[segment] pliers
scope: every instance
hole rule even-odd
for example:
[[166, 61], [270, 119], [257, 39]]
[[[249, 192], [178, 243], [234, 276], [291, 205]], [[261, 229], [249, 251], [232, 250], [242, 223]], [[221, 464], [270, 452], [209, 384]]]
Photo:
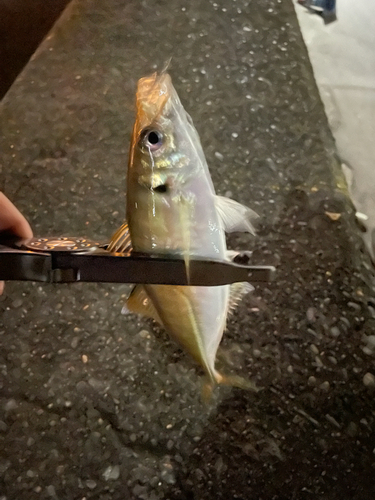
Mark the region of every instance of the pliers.
[[[216, 286], [245, 281], [251, 283], [271, 281], [275, 273], [274, 266], [254, 266], [241, 264], [231, 261], [194, 257], [190, 259], [188, 273], [183, 259], [172, 255], [154, 255], [131, 252], [126, 254], [108, 250], [108, 244], [102, 244], [79, 237], [40, 237], [27, 240], [9, 240], [0, 245], [0, 280], [32, 281], [51, 283], [94, 282], [206, 286]], [[245, 253], [241, 255], [248, 261]]]

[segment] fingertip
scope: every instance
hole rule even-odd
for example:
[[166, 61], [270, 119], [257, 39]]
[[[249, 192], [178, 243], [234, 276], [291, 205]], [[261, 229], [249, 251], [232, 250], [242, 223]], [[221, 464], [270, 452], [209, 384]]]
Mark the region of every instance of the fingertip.
[[32, 230], [29, 224], [25, 218], [22, 214], [10, 200], [0, 191], [0, 231], [6, 232], [10, 232], [17, 236], [21, 238], [31, 238], [33, 234]]
[[27, 238], [32, 238], [33, 236], [33, 232], [30, 225], [25, 218], [22, 218], [17, 226], [15, 233], [21, 237], [26, 239]]

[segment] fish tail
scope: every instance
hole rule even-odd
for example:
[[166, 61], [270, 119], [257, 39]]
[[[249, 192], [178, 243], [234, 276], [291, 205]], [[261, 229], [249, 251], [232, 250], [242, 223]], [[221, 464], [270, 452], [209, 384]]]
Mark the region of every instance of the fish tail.
[[257, 387], [255, 383], [252, 381], [248, 379], [238, 376], [234, 375], [226, 376], [221, 376], [221, 380], [218, 383], [222, 385], [240, 388], [246, 390], [250, 390], [255, 392], [259, 392], [262, 388]]
[[202, 389], [202, 401], [205, 403], [209, 403], [212, 397], [213, 392], [215, 385], [222, 385], [226, 386], [235, 387], [245, 390], [250, 390], [254, 392], [259, 392], [262, 388], [257, 387], [254, 382], [239, 376], [233, 375], [223, 375], [215, 370], [214, 376], [207, 376], [204, 381]]
[[221, 383], [222, 378], [223, 378], [221, 374], [214, 369], [208, 369], [206, 374], [203, 379], [202, 389], [201, 394], [201, 398], [204, 404], [208, 404], [211, 400], [214, 389], [217, 385]]
[[207, 405], [211, 400], [215, 384], [208, 380], [206, 380], [203, 384], [201, 394], [201, 399], [203, 403]]

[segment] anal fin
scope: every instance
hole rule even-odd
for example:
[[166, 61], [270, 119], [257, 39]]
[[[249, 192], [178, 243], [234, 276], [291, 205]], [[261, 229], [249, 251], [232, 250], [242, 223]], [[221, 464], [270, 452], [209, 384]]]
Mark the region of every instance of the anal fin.
[[230, 314], [234, 311], [241, 300], [246, 294], [254, 290], [254, 287], [250, 283], [246, 282], [237, 282], [230, 285], [230, 293], [229, 297], [227, 313]]

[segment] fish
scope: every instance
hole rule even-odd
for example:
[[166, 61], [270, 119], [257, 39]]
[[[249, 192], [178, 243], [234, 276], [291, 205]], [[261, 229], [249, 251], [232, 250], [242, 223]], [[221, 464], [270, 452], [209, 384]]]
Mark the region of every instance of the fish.
[[[234, 256], [227, 251], [225, 232], [241, 231], [255, 234], [252, 221], [258, 216], [254, 211], [229, 198], [216, 195], [198, 133], [189, 114], [185, 110], [172, 83], [170, 75], [165, 70], [140, 79], [137, 84], [136, 101], [136, 116], [131, 139], [127, 176], [126, 221], [113, 236], [108, 249], [117, 252], [128, 251], [182, 257], [185, 261], [186, 272], [189, 276], [189, 262], [192, 256], [218, 259], [228, 259]], [[254, 288], [248, 283], [236, 283], [232, 285], [209, 287], [200, 286], [136, 285], [123, 308], [123, 313], [136, 313], [152, 319], [161, 325], [168, 333], [201, 367], [206, 375], [205, 391], [208, 395], [216, 384], [223, 384], [255, 389], [254, 383], [240, 377], [224, 375], [215, 369], [216, 354], [226, 326], [227, 318], [244, 295]]]

